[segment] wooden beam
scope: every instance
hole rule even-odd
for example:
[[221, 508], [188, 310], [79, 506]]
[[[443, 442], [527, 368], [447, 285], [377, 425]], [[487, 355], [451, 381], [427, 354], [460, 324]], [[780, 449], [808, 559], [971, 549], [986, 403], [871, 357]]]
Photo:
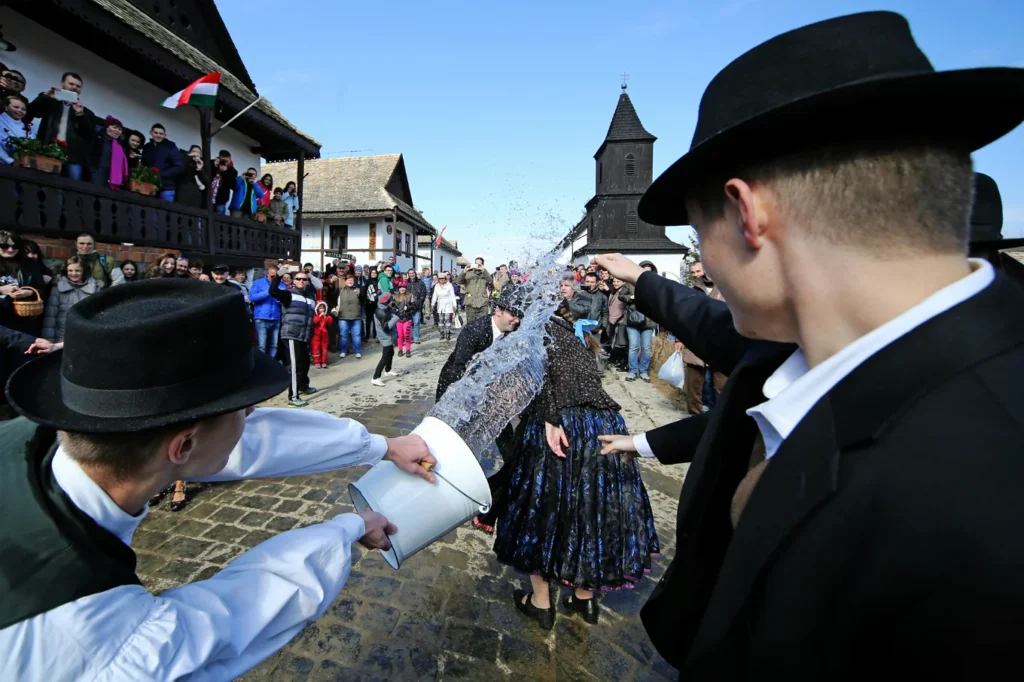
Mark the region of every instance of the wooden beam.
[[304, 165], [305, 155], [304, 151], [300, 149], [298, 153], [297, 164], [297, 177], [296, 181], [297, 187], [297, 196], [300, 210], [293, 217], [293, 226], [299, 231], [301, 240], [302, 218], [302, 208], [304, 205], [304, 196], [303, 192], [304, 184]]

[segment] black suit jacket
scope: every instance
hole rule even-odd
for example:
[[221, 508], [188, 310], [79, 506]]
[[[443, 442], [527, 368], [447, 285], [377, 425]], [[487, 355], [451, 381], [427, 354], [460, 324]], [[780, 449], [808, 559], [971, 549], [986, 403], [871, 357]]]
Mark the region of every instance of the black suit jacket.
[[681, 679], [736, 680], [754, 677], [821, 680], [874, 679], [910, 670], [916, 678], [973, 679], [998, 666], [1014, 665], [1024, 638], [1024, 374], [1024, 292], [1003, 277], [976, 296], [915, 329], [862, 363], [814, 406], [769, 462], [733, 533], [729, 519], [730, 501], [748, 466], [757, 427], [744, 411], [762, 400], [762, 383], [794, 349], [790, 346], [747, 340], [737, 334], [723, 305], [656, 276], [641, 276], [637, 300], [643, 313], [661, 320], [691, 349], [731, 375], [715, 409], [711, 411], [683, 487], [678, 508], [676, 557], [642, 612], [643, 622], [661, 654], [681, 671]]
[[455, 348], [440, 372], [436, 394], [436, 401], [440, 401], [441, 398], [451, 385], [461, 379], [468, 365], [475, 355], [487, 349], [493, 342], [492, 318], [489, 314], [478, 318], [467, 324], [458, 335]]

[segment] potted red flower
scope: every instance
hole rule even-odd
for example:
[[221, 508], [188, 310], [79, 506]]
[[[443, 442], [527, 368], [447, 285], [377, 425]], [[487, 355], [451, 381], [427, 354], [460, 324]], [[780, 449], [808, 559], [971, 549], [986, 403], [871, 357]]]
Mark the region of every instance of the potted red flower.
[[129, 191], [135, 192], [148, 196], [155, 196], [162, 183], [162, 180], [158, 169], [145, 166], [141, 164], [132, 168], [128, 186]]
[[61, 172], [63, 162], [67, 159], [67, 143], [56, 138], [46, 143], [34, 138], [18, 138], [12, 137], [7, 140], [7, 150], [14, 159], [14, 165], [57, 174]]

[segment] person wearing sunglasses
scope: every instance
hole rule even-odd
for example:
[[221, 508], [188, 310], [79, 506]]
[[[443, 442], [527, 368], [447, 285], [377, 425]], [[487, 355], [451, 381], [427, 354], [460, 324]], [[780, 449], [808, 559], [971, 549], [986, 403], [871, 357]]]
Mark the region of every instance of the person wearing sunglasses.
[[258, 200], [264, 196], [264, 189], [256, 182], [257, 170], [250, 167], [237, 179], [235, 190], [230, 206], [231, 216], [236, 218], [251, 217], [257, 212]]
[[27, 83], [24, 76], [20, 71], [4, 69], [0, 78], [0, 86], [10, 92], [19, 94], [23, 93], [26, 88]]
[[36, 295], [31, 289], [35, 289], [41, 295], [45, 295], [46, 285], [41, 261], [27, 257], [22, 237], [11, 231], [0, 230], [0, 325], [38, 337], [41, 336], [42, 317], [22, 317], [15, 314], [13, 302], [35, 299]]
[[283, 275], [276, 278], [270, 285], [270, 295], [282, 305], [280, 338], [287, 343], [291, 373], [290, 395], [288, 404], [292, 407], [305, 407], [309, 403], [300, 396], [315, 393], [317, 389], [310, 386], [309, 373], [311, 355], [310, 344], [313, 332], [313, 319], [317, 302], [313, 288], [309, 286], [310, 276], [300, 270], [292, 275], [292, 287], [284, 290], [278, 288], [276, 284]]

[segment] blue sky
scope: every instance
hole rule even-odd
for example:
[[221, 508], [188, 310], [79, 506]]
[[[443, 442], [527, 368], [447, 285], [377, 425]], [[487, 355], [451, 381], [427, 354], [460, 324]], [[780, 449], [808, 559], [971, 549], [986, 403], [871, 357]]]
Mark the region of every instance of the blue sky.
[[[818, 20], [864, 10], [891, 9], [907, 16], [919, 44], [938, 69], [1024, 65], [1024, 3], [1020, 0], [905, 0], [882, 3], [859, 0], [747, 0], [656, 2], [535, 2], [493, 2], [301, 0], [263, 5], [246, 0], [216, 1], [256, 85], [295, 124], [321, 141], [325, 155], [404, 153], [415, 203], [438, 229], [445, 224], [467, 257], [486, 254], [491, 262], [504, 260], [537, 235], [563, 233], [577, 221], [594, 190], [593, 155], [604, 138], [619, 94], [620, 73], [629, 73], [629, 94], [646, 128], [659, 138], [655, 146], [655, 175], [689, 148], [699, 100], [709, 80], [736, 56], [773, 35]], [[993, 176], [1001, 187], [1006, 218], [1004, 236], [1024, 235], [1024, 126], [975, 155], [976, 168]]]

